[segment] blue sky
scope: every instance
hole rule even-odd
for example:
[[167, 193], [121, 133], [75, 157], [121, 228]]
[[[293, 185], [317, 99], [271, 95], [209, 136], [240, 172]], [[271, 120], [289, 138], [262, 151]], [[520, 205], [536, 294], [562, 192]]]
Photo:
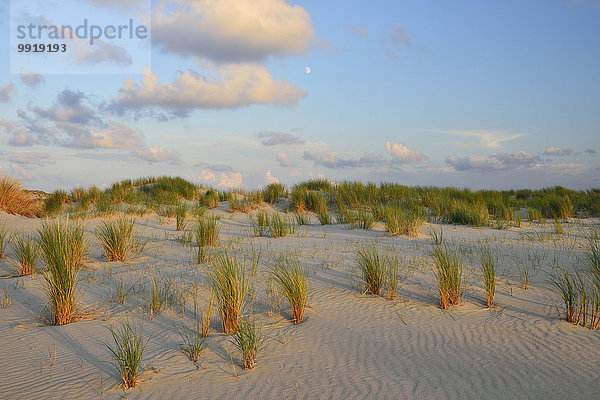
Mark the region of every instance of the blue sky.
[[[321, 175], [333, 180], [391, 181], [411, 185], [431, 185], [482, 188], [534, 188], [561, 185], [577, 189], [600, 187], [600, 1], [378, 1], [365, 6], [365, 2], [256, 0], [187, 1], [79, 0], [74, 15], [109, 23], [103, 15], [138, 16], [147, 5], [152, 6], [151, 64], [139, 68], [139, 59], [128, 45], [106, 40], [84, 56], [69, 58], [65, 70], [81, 73], [57, 74], [49, 70], [48, 54], [26, 64], [20, 73], [11, 74], [10, 14], [7, 0], [0, 5], [0, 23], [4, 33], [0, 48], [4, 55], [0, 73], [0, 173], [20, 178], [27, 186], [47, 190], [95, 184], [104, 185], [121, 179], [165, 174], [182, 176], [207, 186], [253, 188], [278, 180], [288, 185]], [[30, 8], [30, 18], [52, 18], [41, 8]], [[133, 62], [127, 62], [128, 49], [133, 55]], [[135, 68], [136, 73], [115, 74]], [[95, 73], [82, 73], [93, 66]]]

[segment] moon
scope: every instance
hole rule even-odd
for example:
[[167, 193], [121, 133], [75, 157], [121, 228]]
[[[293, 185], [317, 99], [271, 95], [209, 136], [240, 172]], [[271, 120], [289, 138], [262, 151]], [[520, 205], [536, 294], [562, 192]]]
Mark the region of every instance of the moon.
[[307, 66], [306, 65], [305, 70], [306, 74], [310, 74], [311, 70], [311, 68]]

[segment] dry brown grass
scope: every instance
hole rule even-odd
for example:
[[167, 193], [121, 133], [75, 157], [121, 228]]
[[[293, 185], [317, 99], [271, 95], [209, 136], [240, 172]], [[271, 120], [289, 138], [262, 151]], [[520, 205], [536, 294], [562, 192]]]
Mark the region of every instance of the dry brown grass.
[[35, 217], [41, 215], [41, 209], [39, 203], [35, 202], [32, 194], [25, 190], [21, 182], [8, 176], [0, 176], [0, 209], [8, 214], [19, 215], [27, 217]]

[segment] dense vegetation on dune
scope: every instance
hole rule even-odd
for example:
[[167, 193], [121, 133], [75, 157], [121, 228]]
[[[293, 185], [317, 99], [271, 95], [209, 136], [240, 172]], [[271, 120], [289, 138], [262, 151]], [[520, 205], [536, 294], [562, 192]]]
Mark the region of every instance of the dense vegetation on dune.
[[289, 210], [299, 212], [312, 211], [325, 223], [331, 222], [330, 212], [337, 213], [338, 222], [357, 219], [360, 212], [369, 214], [376, 221], [386, 221], [386, 215], [401, 219], [403, 215], [424, 220], [433, 220], [465, 225], [482, 226], [498, 220], [507, 221], [558, 219], [570, 217], [600, 217], [600, 188], [577, 191], [558, 186], [536, 190], [472, 190], [464, 188], [421, 186], [412, 187], [394, 183], [367, 183], [348, 181], [336, 183], [321, 179], [304, 181], [288, 188], [279, 183], [272, 183], [260, 190], [249, 191], [239, 190], [221, 191], [193, 183], [179, 177], [162, 176], [119, 181], [102, 191], [96, 186], [76, 188], [70, 191], [56, 190], [43, 200], [43, 212], [39, 212], [40, 205], [33, 200], [23, 205], [23, 198], [30, 198], [19, 182], [7, 177], [0, 180], [0, 207], [3, 211], [27, 216], [54, 215], [67, 212], [75, 216], [93, 212], [100, 215], [110, 214], [120, 210], [132, 215], [154, 212], [168, 216], [175, 216], [175, 207], [184, 202], [201, 207], [216, 208], [220, 202], [227, 201], [230, 211], [248, 212], [257, 208], [263, 203], [278, 204], [283, 198]]

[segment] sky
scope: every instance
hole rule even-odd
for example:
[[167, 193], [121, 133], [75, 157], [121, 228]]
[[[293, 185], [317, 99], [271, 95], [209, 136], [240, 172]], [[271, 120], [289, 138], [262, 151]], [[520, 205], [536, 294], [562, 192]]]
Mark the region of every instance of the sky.
[[[200, 184], [221, 189], [254, 189], [276, 181], [288, 185], [322, 176], [333, 181], [351, 180], [488, 189], [540, 188], [559, 185], [579, 190], [600, 187], [600, 0], [482, 1], [478, 0], [360, 1], [210, 0], [70, 0], [69, 16], [60, 8], [69, 2], [46, 0], [0, 0], [0, 30], [0, 174], [19, 178], [27, 187], [49, 191], [96, 184], [102, 187], [123, 179], [164, 175], [180, 176]], [[84, 19], [103, 28], [131, 19], [149, 28], [145, 40], [100, 38], [91, 45], [87, 39], [17, 38], [18, 21], [50, 26], [80, 23]], [[65, 43], [65, 53], [18, 53], [16, 44]]]

